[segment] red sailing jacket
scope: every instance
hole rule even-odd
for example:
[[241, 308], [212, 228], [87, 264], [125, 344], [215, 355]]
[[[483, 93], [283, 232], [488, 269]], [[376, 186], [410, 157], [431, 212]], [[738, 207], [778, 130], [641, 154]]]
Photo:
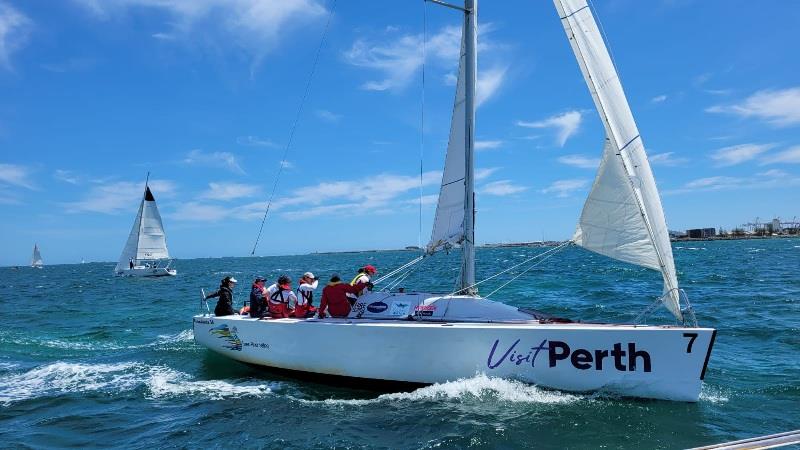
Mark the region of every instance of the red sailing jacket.
[[358, 283], [352, 286], [341, 282], [330, 283], [323, 289], [322, 294], [321, 302], [318, 310], [320, 318], [325, 317], [326, 308], [332, 317], [348, 317], [351, 307], [346, 294], [349, 293], [357, 293], [364, 289], [367, 285], [364, 283]]

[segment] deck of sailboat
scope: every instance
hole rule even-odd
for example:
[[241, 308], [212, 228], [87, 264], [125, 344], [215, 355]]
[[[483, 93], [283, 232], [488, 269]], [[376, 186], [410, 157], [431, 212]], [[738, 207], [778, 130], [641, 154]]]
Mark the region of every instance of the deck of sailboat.
[[465, 329], [484, 328], [542, 329], [559, 330], [626, 330], [635, 329], [640, 331], [649, 330], [680, 329], [691, 330], [712, 330], [708, 328], [698, 328], [679, 325], [658, 325], [614, 323], [574, 322], [567, 323], [536, 320], [519, 321], [443, 320], [409, 320], [405, 318], [330, 318], [320, 319], [315, 317], [303, 319], [299, 318], [252, 318], [246, 315], [219, 316], [207, 315], [196, 315], [193, 320], [197, 321], [218, 320], [222, 319], [232, 323], [239, 322], [258, 323], [267, 326], [278, 324], [285, 325], [339, 325], [365, 327], [392, 327], [415, 328], [448, 327]]

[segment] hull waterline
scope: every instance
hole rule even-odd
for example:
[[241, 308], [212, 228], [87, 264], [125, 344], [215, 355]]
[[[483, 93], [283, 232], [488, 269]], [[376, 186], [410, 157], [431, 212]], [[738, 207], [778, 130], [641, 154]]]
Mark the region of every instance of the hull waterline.
[[534, 321], [522, 323], [452, 323], [359, 319], [294, 319], [260, 320], [237, 316], [217, 317], [200, 314], [193, 319], [195, 341], [214, 352], [245, 363], [285, 370], [343, 377], [417, 384], [441, 383], [480, 374], [517, 380], [555, 389], [577, 392], [599, 391], [628, 396], [693, 402], [697, 401], [716, 332], [712, 329], [659, 326], [539, 323]]
[[177, 276], [177, 269], [156, 268], [135, 268], [115, 272], [115, 276], [126, 277], [154, 277]]

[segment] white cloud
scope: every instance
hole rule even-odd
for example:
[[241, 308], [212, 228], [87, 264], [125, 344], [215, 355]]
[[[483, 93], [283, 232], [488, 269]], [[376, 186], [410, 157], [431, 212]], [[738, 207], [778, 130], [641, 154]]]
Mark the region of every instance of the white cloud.
[[8, 70], [12, 70], [11, 59], [12, 55], [23, 47], [26, 42], [33, 24], [29, 18], [9, 4], [0, 1], [0, 67]]
[[[93, 186], [83, 200], [63, 204], [67, 212], [73, 213], [84, 212], [92, 212], [108, 214], [113, 214], [121, 212], [128, 212], [132, 214], [142, 197], [144, 190], [143, 182], [120, 181]], [[165, 180], [150, 180], [149, 185], [155, 198], [168, 197], [174, 193], [175, 187], [171, 181]]]
[[800, 164], [800, 146], [795, 146], [788, 149], [766, 157], [763, 159], [761, 164], [788, 163]]
[[507, 69], [507, 67], [495, 67], [490, 69], [479, 71], [476, 86], [476, 107], [478, 107], [491, 98], [499, 89], [505, 80]]
[[774, 147], [776, 144], [741, 144], [722, 148], [717, 150], [710, 155], [710, 158], [716, 161], [718, 166], [727, 166], [739, 164], [746, 161], [752, 160], [761, 154]]
[[575, 167], [581, 168], [592, 169], [597, 169], [600, 164], [600, 158], [591, 158], [581, 155], [573, 154], [575, 155], [566, 155], [558, 158], [558, 162]]
[[501, 140], [476, 140], [474, 146], [475, 150], [479, 151], [483, 150], [487, 150], [496, 149], [502, 146], [504, 142]]
[[293, 163], [287, 160], [281, 160], [279, 163], [280, 167], [281, 167], [285, 169], [290, 169], [295, 167]]
[[753, 117], [764, 120], [769, 123], [776, 126], [787, 126], [800, 125], [800, 86], [781, 90], [768, 90], [758, 91], [738, 104], [728, 105], [717, 105], [706, 109], [707, 112], [716, 113], [729, 113], [744, 117]]
[[481, 194], [499, 196], [504, 196], [516, 194], [524, 191], [528, 189], [527, 187], [514, 184], [511, 180], [498, 180], [500, 181], [491, 182], [484, 185], [477, 190]]
[[330, 111], [322, 109], [317, 109], [315, 112], [316, 116], [325, 121], [334, 123], [339, 121], [342, 117], [342, 115], [334, 113]]
[[221, 166], [235, 173], [244, 174], [245, 172], [237, 161], [236, 157], [232, 153], [226, 152], [218, 152], [206, 153], [196, 149], [191, 151], [190, 151], [184, 159], [183, 162], [190, 165], [199, 165], [217, 167]]
[[19, 165], [0, 163], [0, 182], [8, 185], [26, 188], [26, 189], [35, 190], [37, 186], [30, 179], [31, 172], [29, 168]]
[[80, 177], [72, 171], [60, 169], [56, 169], [53, 174], [53, 176], [56, 180], [64, 182], [70, 184], [78, 184], [80, 181]]
[[663, 94], [653, 97], [651, 100], [652, 103], [661, 103], [667, 100], [668, 96]]
[[518, 121], [516, 125], [529, 128], [555, 128], [557, 131], [557, 139], [559, 146], [563, 147], [567, 140], [578, 131], [582, 118], [582, 113], [577, 110], [572, 110], [559, 115], [555, 115], [540, 121], [528, 122], [522, 121]]
[[674, 152], [664, 152], [662, 153], [656, 153], [648, 156], [648, 160], [651, 165], [672, 166], [677, 166], [685, 163], [689, 160], [687, 158], [677, 157], [674, 156]]
[[774, 188], [783, 189], [795, 186], [800, 186], [800, 177], [793, 176], [781, 170], [773, 169], [747, 177], [714, 176], [696, 179], [688, 182], [678, 189], [667, 190], [662, 193], [666, 195], [708, 191], [751, 189], [767, 189]]
[[553, 182], [550, 186], [540, 191], [545, 194], [551, 193], [555, 193], [557, 197], [567, 197], [576, 191], [585, 189], [588, 185], [590, 180], [584, 179], [565, 179]]
[[280, 145], [272, 141], [267, 139], [263, 139], [256, 136], [241, 136], [236, 139], [237, 144], [245, 146], [260, 147], [280, 148]]
[[[153, 33], [154, 38], [164, 41], [178, 41], [191, 45], [201, 42], [211, 40], [215, 46], [222, 42], [229, 42], [240, 47], [253, 58], [252, 70], [259, 64], [264, 55], [276, 47], [279, 42], [292, 30], [316, 21], [325, 15], [327, 11], [321, 1], [315, 0], [119, 0], [113, 1], [91, 0], [73, 0], [87, 9], [99, 19], [104, 20], [117, 16], [129, 14], [137, 10], [149, 9], [159, 12], [164, 18], [165, 31]], [[215, 36], [209, 40], [209, 35]]]
[[477, 168], [474, 174], [475, 180], [479, 181], [485, 179], [489, 177], [501, 168], [497, 167], [492, 167], [490, 168]]
[[251, 197], [257, 194], [259, 190], [258, 186], [237, 183], [211, 182], [208, 189], [200, 195], [200, 198], [216, 200], [228, 200]]

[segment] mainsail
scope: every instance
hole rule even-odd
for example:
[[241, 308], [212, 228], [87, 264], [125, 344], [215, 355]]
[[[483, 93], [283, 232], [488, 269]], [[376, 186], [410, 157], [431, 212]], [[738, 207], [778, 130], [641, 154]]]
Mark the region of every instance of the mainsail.
[[39, 267], [43, 266], [43, 262], [41, 254], [37, 244], [35, 244], [32, 255], [31, 264], [32, 267]]
[[474, 164], [473, 160], [474, 148], [475, 90], [477, 63], [477, 0], [466, 0], [465, 4], [456, 92], [451, 122], [451, 126], [440, 192], [430, 241], [426, 248], [428, 253], [461, 245], [462, 249], [462, 263], [460, 285], [463, 289], [462, 293], [474, 293]]
[[586, 0], [553, 0], [605, 128], [606, 138], [601, 164], [584, 207], [573, 239], [575, 243], [587, 249], [619, 260], [661, 271], [664, 282], [664, 304], [678, 319], [682, 319], [679, 300], [678, 286], [671, 247], [661, 202], [643, 144], [614, 65]]
[[135, 263], [140, 260], [148, 260], [169, 259], [169, 255], [161, 218], [153, 194], [147, 186], [130, 234], [116, 267], [116, 271], [127, 269], [131, 260]]

